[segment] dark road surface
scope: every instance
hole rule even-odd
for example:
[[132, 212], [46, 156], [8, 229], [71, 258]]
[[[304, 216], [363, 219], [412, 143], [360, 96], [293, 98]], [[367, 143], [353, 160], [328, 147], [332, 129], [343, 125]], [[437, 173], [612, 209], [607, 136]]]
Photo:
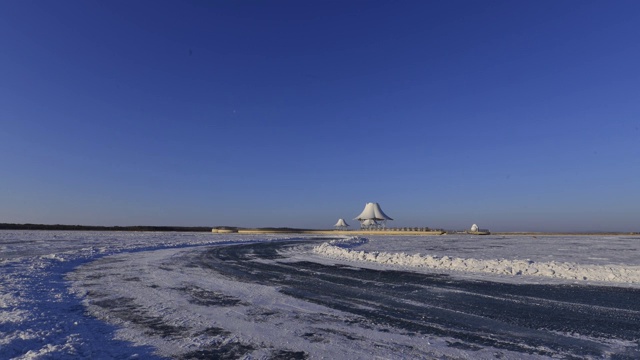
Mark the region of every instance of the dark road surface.
[[[393, 270], [376, 270], [335, 265], [326, 265], [310, 262], [279, 262], [283, 257], [282, 253], [293, 247], [317, 245], [317, 239], [211, 247], [195, 260], [199, 265], [239, 281], [275, 286], [284, 294], [356, 315], [371, 324], [398, 328], [409, 334], [420, 334], [446, 337], [456, 339], [449, 346], [472, 350], [488, 346], [523, 353], [570, 359], [593, 358], [628, 359], [640, 359], [640, 289], [569, 285], [522, 285], [464, 279], [440, 274], [424, 274]], [[611, 346], [615, 341], [626, 341], [627, 347]], [[262, 259], [273, 261], [251, 261]]]

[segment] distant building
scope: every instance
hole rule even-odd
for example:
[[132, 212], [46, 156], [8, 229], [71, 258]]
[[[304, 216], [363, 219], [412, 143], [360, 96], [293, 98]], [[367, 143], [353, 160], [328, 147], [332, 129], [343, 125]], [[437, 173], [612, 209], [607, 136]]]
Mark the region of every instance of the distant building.
[[483, 229], [479, 228], [477, 224], [473, 224], [468, 232], [476, 235], [489, 235], [490, 233], [491, 232], [487, 229]]
[[362, 229], [367, 229], [386, 228], [386, 220], [394, 220], [384, 213], [380, 207], [379, 203], [367, 203], [363, 211], [354, 220], [359, 220]]
[[348, 228], [350, 225], [346, 223], [344, 219], [340, 218], [334, 226], [338, 230], [347, 230], [347, 226]]

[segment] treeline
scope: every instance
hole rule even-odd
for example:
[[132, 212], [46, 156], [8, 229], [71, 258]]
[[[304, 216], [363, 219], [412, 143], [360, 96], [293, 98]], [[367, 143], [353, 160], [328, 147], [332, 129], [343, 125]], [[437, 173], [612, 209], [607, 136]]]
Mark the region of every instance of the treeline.
[[76, 225], [64, 225], [58, 224], [54, 225], [38, 224], [20, 224], [0, 223], [0, 230], [53, 230], [76, 231], [148, 231], [171, 232], [210, 232], [212, 227], [190, 227], [168, 226], [98, 226]]
[[312, 231], [317, 231], [314, 229], [303, 229], [299, 228], [281, 227], [272, 227], [250, 228], [239, 227], [225, 226], [216, 226], [212, 228], [215, 230], [226, 230], [237, 231], [241, 230], [254, 231], [268, 232], [281, 233], [298, 233]]

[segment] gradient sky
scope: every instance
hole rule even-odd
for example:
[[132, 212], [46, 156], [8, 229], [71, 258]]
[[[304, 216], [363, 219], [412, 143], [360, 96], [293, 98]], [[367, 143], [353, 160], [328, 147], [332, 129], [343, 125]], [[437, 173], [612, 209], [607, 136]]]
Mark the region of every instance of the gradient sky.
[[397, 220], [390, 225], [464, 229], [475, 223], [495, 231], [640, 231], [640, 1], [138, 1], [11, 1], [0, 1], [0, 222], [98, 225], [277, 226], [327, 228], [342, 216], [351, 224], [367, 202], [378, 202], [386, 213]]

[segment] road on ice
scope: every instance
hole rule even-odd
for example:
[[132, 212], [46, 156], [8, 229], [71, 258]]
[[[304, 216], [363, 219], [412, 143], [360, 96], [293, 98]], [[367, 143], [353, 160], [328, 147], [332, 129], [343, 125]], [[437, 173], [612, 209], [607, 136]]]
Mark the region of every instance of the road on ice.
[[559, 358], [572, 359], [640, 359], [640, 289], [572, 284], [515, 284], [433, 272], [415, 272], [389, 267], [374, 268], [364, 263], [326, 260], [313, 253], [312, 248], [326, 240], [306, 238], [263, 242], [259, 241], [179, 249], [164, 249], [108, 256], [82, 266], [69, 276], [90, 315], [119, 327], [116, 338], [153, 348], [160, 357], [183, 359], [228, 358], [301, 359], [311, 358], [356, 359], [386, 358], [509, 359]]
[[[278, 287], [283, 294], [352, 314], [374, 326], [389, 326], [401, 329], [410, 334], [432, 335], [454, 339], [448, 342], [449, 346], [471, 351], [486, 347], [544, 356], [585, 357], [640, 358], [638, 340], [640, 336], [640, 293], [638, 289], [593, 286], [512, 284], [464, 279], [443, 274], [428, 274], [394, 270], [379, 270], [337, 265], [325, 265], [310, 261], [292, 262], [283, 261], [288, 248], [301, 246], [299, 241], [212, 247], [197, 257], [196, 263], [211, 270], [242, 282], [255, 283]], [[633, 344], [613, 351], [610, 344], [620, 341]], [[259, 259], [272, 261], [255, 261]]]

